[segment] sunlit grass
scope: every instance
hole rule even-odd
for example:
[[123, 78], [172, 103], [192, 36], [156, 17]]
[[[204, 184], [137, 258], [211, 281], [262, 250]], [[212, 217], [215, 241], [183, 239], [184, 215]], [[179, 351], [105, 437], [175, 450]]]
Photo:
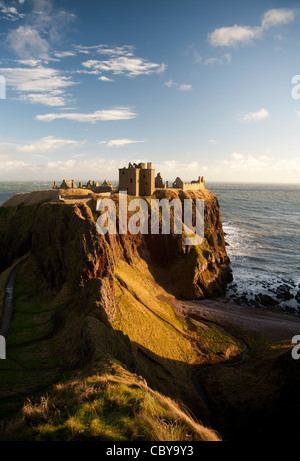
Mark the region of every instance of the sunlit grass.
[[127, 372], [120, 365], [112, 364], [112, 370], [114, 374], [94, 375], [84, 379], [80, 378], [56, 385], [50, 394], [42, 398], [39, 403], [34, 404], [28, 400], [24, 405], [21, 415], [9, 423], [6, 429], [6, 433], [13, 433], [15, 439], [46, 440], [159, 440], [164, 441], [218, 440], [219, 438], [215, 432], [202, 426], [172, 400], [150, 389], [145, 382], [136, 376]]

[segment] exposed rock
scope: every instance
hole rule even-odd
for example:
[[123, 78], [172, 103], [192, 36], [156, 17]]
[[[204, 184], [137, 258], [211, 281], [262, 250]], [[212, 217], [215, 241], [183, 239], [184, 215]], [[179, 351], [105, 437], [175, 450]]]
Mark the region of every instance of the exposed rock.
[[[192, 299], [217, 296], [225, 294], [227, 284], [232, 281], [232, 277], [223, 232], [219, 204], [217, 198], [208, 190], [193, 192], [173, 192], [163, 190], [157, 191], [156, 198], [178, 199], [203, 199], [205, 203], [205, 235], [202, 244], [197, 246], [185, 246], [185, 235], [174, 235], [173, 229], [169, 235], [134, 235], [130, 234], [120, 235], [98, 235], [96, 227], [97, 213], [92, 213], [89, 207], [82, 203], [70, 205], [58, 203], [49, 203], [25, 206], [17, 212], [14, 207], [6, 208], [2, 211], [5, 216], [1, 230], [3, 249], [9, 253], [9, 261], [21, 256], [23, 246], [24, 253], [31, 249], [43, 274], [47, 279], [51, 288], [58, 289], [65, 283], [74, 288], [81, 286], [89, 279], [97, 278], [105, 281], [101, 293], [102, 304], [109, 318], [113, 317], [115, 300], [114, 295], [114, 270], [115, 262], [123, 259], [133, 267], [138, 257], [145, 260], [157, 281], [177, 296]], [[10, 262], [5, 260], [4, 266]], [[26, 225], [21, 226], [25, 219]], [[149, 211], [149, 222], [151, 217]]]
[[281, 284], [276, 290], [276, 295], [278, 299], [282, 300], [287, 301], [294, 298], [294, 295], [290, 292], [290, 288], [288, 285], [284, 284]]
[[276, 300], [272, 297], [266, 294], [258, 293], [260, 294], [255, 295], [255, 300], [257, 303], [262, 305], [266, 307], [274, 307], [278, 305], [278, 301]]

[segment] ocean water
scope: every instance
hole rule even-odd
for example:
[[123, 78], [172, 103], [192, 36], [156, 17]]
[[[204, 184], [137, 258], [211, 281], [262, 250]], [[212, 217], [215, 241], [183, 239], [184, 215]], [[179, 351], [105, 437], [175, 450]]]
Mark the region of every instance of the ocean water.
[[[231, 301], [241, 304], [265, 308], [278, 307], [288, 311], [300, 309], [300, 185], [272, 185], [250, 184], [207, 183], [207, 188], [213, 192], [219, 199], [228, 254], [230, 258], [234, 281], [228, 287], [227, 296]], [[16, 193], [51, 188], [53, 182], [0, 182], [0, 204]]]
[[51, 189], [53, 185], [53, 181], [44, 181], [38, 182], [40, 181], [36, 181], [28, 182], [30, 181], [22, 182], [21, 181], [15, 182], [6, 182], [0, 181], [0, 205], [10, 198], [12, 196], [17, 193], [30, 192], [36, 190]]
[[287, 311], [297, 309], [300, 305], [300, 185], [224, 184], [207, 184], [207, 188], [213, 192], [219, 199], [228, 254], [230, 258], [234, 281], [228, 288], [227, 297], [240, 304], [263, 307], [279, 307]]

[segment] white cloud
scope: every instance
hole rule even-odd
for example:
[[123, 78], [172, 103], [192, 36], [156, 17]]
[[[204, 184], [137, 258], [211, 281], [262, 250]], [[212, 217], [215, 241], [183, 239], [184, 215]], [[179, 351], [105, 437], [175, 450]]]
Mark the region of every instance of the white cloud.
[[258, 38], [261, 34], [261, 29], [258, 27], [241, 26], [235, 25], [231, 27], [223, 27], [215, 30], [211, 33], [208, 36], [210, 44], [214, 46], [223, 46], [228, 47], [235, 46], [238, 44], [249, 44], [254, 38]]
[[20, 99], [28, 102], [32, 104], [40, 103], [49, 106], [54, 106], [56, 107], [65, 105], [65, 100], [63, 96], [59, 96], [59, 94], [64, 93], [56, 89], [56, 91], [45, 93], [35, 93], [23, 95], [20, 96]]
[[194, 63], [201, 63], [206, 66], [210, 66], [213, 67], [216, 65], [226, 65], [224, 64], [230, 65], [231, 63], [231, 56], [228, 52], [221, 57], [210, 57], [205, 59], [200, 55], [196, 49], [194, 44], [191, 45], [189, 45], [184, 54], [187, 55], [192, 55], [194, 59]]
[[129, 76], [133, 77], [141, 75], [148, 75], [152, 73], [161, 73], [165, 70], [166, 66], [163, 64], [152, 63], [145, 59], [136, 57], [121, 56], [117, 57], [112, 57], [108, 60], [98, 61], [100, 60], [89, 60], [82, 63], [84, 67], [93, 71], [97, 71], [100, 73], [104, 71], [107, 72], [111, 72], [116, 75], [125, 74]]
[[267, 11], [262, 18], [261, 25], [252, 27], [243, 25], [236, 25], [229, 27], [223, 27], [215, 29], [214, 31], [208, 34], [209, 43], [214, 46], [231, 47], [242, 45], [251, 44], [254, 39], [258, 39], [262, 37], [264, 31], [265, 31], [272, 27], [290, 23], [294, 20], [294, 14], [292, 10], [283, 8], [273, 9]]
[[266, 109], [262, 108], [256, 112], [253, 112], [247, 113], [242, 116], [240, 121], [248, 123], [249, 122], [258, 122], [264, 119], [269, 118], [269, 113]]
[[122, 147], [129, 144], [138, 143], [142, 143], [145, 141], [139, 140], [133, 140], [125, 138], [121, 139], [115, 139], [108, 141], [104, 141], [103, 143], [107, 144], [108, 147]]
[[250, 155], [245, 155], [237, 153], [233, 153], [230, 160], [222, 162], [226, 165], [227, 169], [228, 168], [239, 171], [243, 170], [246, 171], [260, 171], [266, 169], [269, 164], [269, 159], [257, 157]]
[[219, 141], [216, 140], [214, 139], [210, 139], [209, 138], [208, 143], [215, 144]]
[[39, 153], [39, 154], [46, 153], [50, 153], [62, 148], [70, 147], [74, 148], [81, 147], [87, 142], [85, 141], [79, 141], [64, 139], [55, 138], [52, 136], [49, 136], [42, 138], [27, 144], [19, 145], [16, 146], [16, 151], [28, 154], [32, 154]]
[[52, 44], [63, 43], [63, 39], [68, 31], [68, 25], [77, 17], [72, 13], [70, 12], [58, 7], [53, 0], [34, 0], [32, 12], [28, 17], [28, 21], [32, 27], [34, 27], [41, 35], [46, 36], [49, 43]]
[[170, 80], [167, 81], [163, 84], [169, 88], [173, 87], [175, 84], [175, 82], [174, 81], [170, 79]]
[[[113, 159], [96, 156], [87, 158], [78, 158], [74, 155], [67, 160], [53, 160], [42, 163], [31, 163], [20, 165], [20, 167], [15, 166], [13, 174], [13, 178], [22, 178], [31, 179], [37, 176], [41, 179], [55, 180], [59, 180], [65, 177], [72, 177], [79, 180], [86, 180], [90, 179], [99, 181], [105, 179], [114, 180], [118, 180], [118, 169], [132, 161], [132, 158]], [[208, 169], [197, 162], [182, 162], [175, 160], [152, 164], [157, 172], [161, 172], [164, 179], [174, 180], [178, 175], [178, 171], [183, 180], [187, 180], [198, 179], [198, 176], [206, 172]], [[5, 171], [0, 169], [0, 180], [8, 177], [1, 173]], [[136, 164], [147, 159], [135, 158]]]
[[188, 84], [179, 84], [175, 82], [171, 79], [166, 82], [163, 84], [169, 88], [171, 88], [173, 87], [180, 91], [188, 91], [192, 90], [192, 85]]
[[235, 160], [241, 160], [245, 158], [246, 157], [242, 154], [234, 152], [234, 153], [231, 154], [231, 158]]
[[31, 67], [35, 67], [40, 64], [41, 64], [42, 61], [39, 59], [26, 59], [22, 60], [18, 60], [18, 63], [23, 65]]
[[184, 162], [176, 160], [168, 160], [153, 164], [153, 165], [157, 172], [161, 172], [162, 177], [166, 180], [174, 181], [177, 176], [180, 176], [183, 181], [197, 180], [199, 176], [203, 176], [206, 171], [207, 171], [207, 167], [203, 165], [196, 161], [188, 162]]
[[[21, 93], [19, 99], [33, 103], [39, 103], [52, 106], [63, 106], [65, 103], [65, 89], [75, 84], [69, 77], [63, 76], [59, 70], [52, 68], [38, 65], [38, 61], [32, 60], [29, 63], [26, 59], [25, 64], [31, 65], [31, 67], [0, 68], [0, 74], [6, 78], [6, 83], [19, 93]], [[36, 63], [35, 67], [32, 66]]]
[[75, 158], [75, 154], [72, 159], [65, 160], [51, 161], [37, 165], [31, 165], [31, 167], [27, 168], [28, 173], [27, 176], [32, 176], [32, 172], [30, 175], [30, 169], [33, 171], [38, 172], [40, 178], [42, 176], [45, 178], [56, 179], [56, 180], [65, 176], [81, 179], [104, 180], [102, 179], [118, 180], [118, 169], [122, 167], [126, 164], [128, 164], [129, 159], [118, 159], [120, 160], [97, 157], [81, 159]]
[[287, 24], [293, 21], [294, 19], [294, 14], [292, 10], [284, 8], [281, 8], [277, 9], [273, 9], [269, 10], [264, 14], [261, 25], [262, 29], [268, 29], [271, 27], [278, 26], [283, 24]]
[[30, 164], [21, 160], [17, 159], [15, 156], [11, 155], [0, 154], [0, 169], [1, 173], [4, 173], [3, 180], [5, 177], [5, 173], [10, 171], [14, 172], [16, 169], [30, 166]]
[[111, 79], [105, 76], [101, 76], [98, 78], [100, 81], [111, 82], [114, 80], [112, 79]]
[[[31, 2], [32, 8], [26, 15], [26, 20], [24, 25], [10, 31], [7, 36], [7, 40], [14, 52], [23, 57], [33, 58], [40, 57], [47, 58], [53, 44], [61, 43], [64, 35], [67, 32], [69, 23], [74, 20], [75, 15], [64, 10], [62, 8], [54, 7], [52, 0], [35, 0]], [[3, 2], [0, 1], [0, 10]], [[19, 14], [19, 18], [25, 16]]]
[[85, 54], [92, 54], [92, 53], [108, 55], [115, 56], [134, 56], [134, 47], [130, 45], [119, 46], [113, 47], [109, 47], [108, 45], [102, 44], [98, 44], [100, 45], [87, 46], [81, 45], [77, 45], [76, 48], [80, 53]]
[[300, 172], [300, 157], [290, 158], [277, 158], [270, 156], [266, 155], [262, 155], [256, 156], [249, 154], [243, 154], [235, 152], [231, 154], [229, 159], [224, 160], [221, 162], [221, 166], [222, 170], [227, 169], [233, 170], [236, 172], [243, 172], [248, 173], [255, 172], [260, 173], [265, 175], [265, 173], [267, 170], [269, 174], [273, 172], [278, 173], [282, 172], [283, 173], [296, 172]]
[[7, 6], [4, 2], [0, 1], [0, 8], [1, 18], [12, 21], [15, 21], [19, 19], [24, 18], [25, 15], [23, 14], [18, 12], [18, 11], [15, 7], [11, 6]]
[[224, 57], [218, 58], [214, 57], [208, 58], [203, 62], [204, 65], [213, 67], [216, 65], [226, 65], [224, 64], [230, 65], [231, 63], [231, 55], [228, 53], [223, 56]]
[[192, 90], [192, 85], [188, 84], [179, 84], [177, 88], [178, 88], [179, 91], [188, 91]]
[[56, 52], [55, 51], [54, 56], [58, 58], [71, 57], [76, 56], [76, 53], [72, 51], [63, 51], [61, 52]]
[[6, 77], [7, 84], [13, 86], [18, 91], [34, 91], [38, 92], [45, 91], [52, 91], [61, 88], [68, 87], [75, 84], [69, 78], [62, 75], [59, 70], [53, 68], [42, 66], [31, 68], [23, 68], [19, 67], [13, 68], [0, 68], [0, 73]]
[[30, 57], [35, 56], [47, 56], [50, 47], [48, 42], [40, 36], [39, 32], [34, 27], [26, 25], [28, 26], [21, 26], [16, 29], [10, 31], [7, 37], [8, 42], [17, 55]]
[[95, 123], [99, 121], [125, 120], [136, 118], [137, 114], [133, 112], [128, 108], [117, 108], [115, 109], [105, 110], [101, 110], [90, 113], [52, 113], [41, 115], [37, 115], [36, 118], [38, 120], [48, 122], [58, 119], [66, 119], [74, 121], [81, 122]]

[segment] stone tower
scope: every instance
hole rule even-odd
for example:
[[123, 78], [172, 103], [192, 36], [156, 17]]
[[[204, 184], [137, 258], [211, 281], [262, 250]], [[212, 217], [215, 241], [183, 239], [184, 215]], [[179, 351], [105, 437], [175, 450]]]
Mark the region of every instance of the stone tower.
[[129, 163], [128, 168], [125, 168], [119, 169], [119, 190], [122, 191], [127, 191], [128, 195], [132, 195], [135, 196], [139, 195], [139, 169], [134, 167], [131, 163]]
[[147, 163], [147, 169], [145, 163], [141, 163], [137, 165], [129, 163], [128, 168], [123, 168], [119, 169], [119, 191], [127, 191], [128, 195], [139, 196], [151, 196], [155, 189], [155, 171], [152, 167], [152, 163]]
[[141, 165], [140, 174], [139, 195], [144, 196], [151, 196], [153, 193], [155, 189], [155, 171], [152, 167], [152, 163], [148, 162], [147, 164], [147, 168], [146, 169], [144, 164], [139, 164]]

